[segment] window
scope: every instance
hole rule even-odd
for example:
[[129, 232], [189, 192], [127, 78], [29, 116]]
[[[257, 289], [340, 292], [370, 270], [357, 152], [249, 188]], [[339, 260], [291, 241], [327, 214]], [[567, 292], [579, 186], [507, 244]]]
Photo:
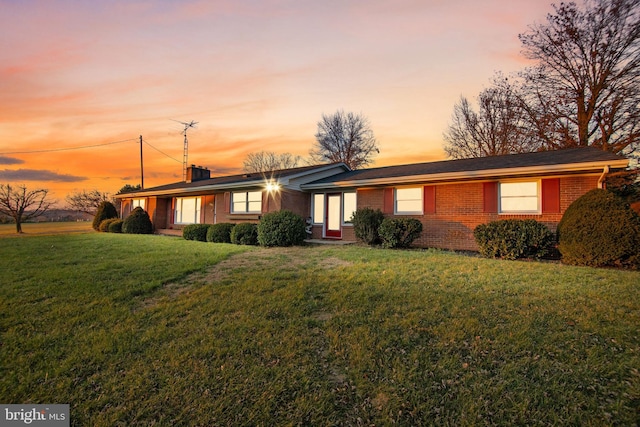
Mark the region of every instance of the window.
[[357, 208], [357, 201], [355, 192], [344, 192], [343, 195], [343, 223], [351, 223], [351, 219]]
[[232, 213], [260, 213], [262, 209], [262, 191], [255, 191], [253, 192], [236, 192], [232, 193]]
[[422, 186], [417, 188], [397, 188], [395, 191], [395, 214], [423, 214], [423, 190]]
[[132, 210], [138, 207], [141, 207], [144, 211], [145, 207], [145, 199], [133, 199], [132, 202]]
[[324, 224], [324, 202], [325, 194], [313, 194], [313, 203], [312, 220], [314, 224]]
[[200, 223], [201, 200], [198, 196], [193, 198], [177, 198], [175, 208], [175, 224], [195, 224]]
[[501, 182], [499, 185], [499, 208], [501, 213], [536, 213], [540, 211], [539, 196], [539, 182], [535, 181], [527, 182]]

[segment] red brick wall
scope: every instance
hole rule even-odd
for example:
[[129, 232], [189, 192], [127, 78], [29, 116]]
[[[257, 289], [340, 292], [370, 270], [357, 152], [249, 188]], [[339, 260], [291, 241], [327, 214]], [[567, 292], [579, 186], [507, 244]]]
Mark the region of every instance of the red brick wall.
[[[483, 182], [473, 182], [436, 185], [435, 194], [435, 213], [413, 216], [401, 215], [396, 217], [413, 217], [419, 219], [423, 224], [423, 234], [413, 245], [421, 247], [431, 247], [454, 250], [478, 250], [473, 235], [474, 228], [480, 224], [502, 219], [534, 219], [545, 224], [554, 232], [564, 212], [573, 201], [590, 190], [597, 187], [597, 176], [560, 177], [560, 213], [549, 213], [526, 215], [512, 215], [492, 213], [484, 213], [483, 208]], [[383, 210], [384, 198], [384, 188], [358, 190], [358, 208], [368, 207]]]

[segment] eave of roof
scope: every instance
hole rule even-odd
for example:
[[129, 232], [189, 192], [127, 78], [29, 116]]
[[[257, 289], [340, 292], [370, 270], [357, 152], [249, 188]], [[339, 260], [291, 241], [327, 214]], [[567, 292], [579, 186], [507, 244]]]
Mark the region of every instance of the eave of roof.
[[273, 171], [217, 177], [189, 183], [183, 182], [174, 183], [136, 191], [119, 194], [114, 197], [119, 198], [130, 198], [154, 196], [164, 196], [198, 194], [203, 194], [212, 193], [223, 190], [233, 190], [245, 188], [255, 188], [264, 186], [266, 181], [275, 179], [286, 188], [290, 181], [298, 178], [336, 168], [341, 168], [346, 171], [349, 171], [348, 165], [341, 163], [327, 164], [301, 167], [297, 168]]
[[628, 159], [592, 148], [576, 148], [563, 151], [502, 156], [491, 158], [454, 160], [387, 167], [348, 172], [340, 175], [306, 184], [301, 187], [306, 190], [372, 186], [398, 185], [422, 182], [436, 182], [487, 179], [503, 176], [511, 177], [584, 172], [589, 171], [601, 171], [607, 166], [611, 168], [624, 168], [628, 166]]

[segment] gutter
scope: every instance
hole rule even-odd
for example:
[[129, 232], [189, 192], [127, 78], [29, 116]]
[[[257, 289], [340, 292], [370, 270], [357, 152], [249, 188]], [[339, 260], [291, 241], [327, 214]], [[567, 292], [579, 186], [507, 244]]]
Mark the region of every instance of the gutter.
[[604, 182], [608, 173], [609, 173], [610, 169], [609, 165], [606, 165], [604, 168], [602, 173], [599, 179], [598, 178], [597, 187], [598, 189], [602, 189], [605, 188]]

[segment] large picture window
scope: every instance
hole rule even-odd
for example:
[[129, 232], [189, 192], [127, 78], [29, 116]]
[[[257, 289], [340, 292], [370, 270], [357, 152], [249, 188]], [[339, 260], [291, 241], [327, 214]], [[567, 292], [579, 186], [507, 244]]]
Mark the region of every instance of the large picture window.
[[198, 196], [193, 198], [177, 198], [175, 208], [175, 224], [195, 224], [200, 223], [201, 200]]
[[395, 191], [395, 214], [423, 214], [423, 187], [417, 187], [415, 188], [397, 188]]
[[262, 191], [254, 191], [252, 192], [236, 192], [232, 193], [232, 213], [260, 213], [262, 209]]
[[540, 211], [539, 192], [539, 182], [535, 181], [529, 181], [525, 182], [503, 182], [499, 184], [499, 208], [501, 213], [536, 213]]

